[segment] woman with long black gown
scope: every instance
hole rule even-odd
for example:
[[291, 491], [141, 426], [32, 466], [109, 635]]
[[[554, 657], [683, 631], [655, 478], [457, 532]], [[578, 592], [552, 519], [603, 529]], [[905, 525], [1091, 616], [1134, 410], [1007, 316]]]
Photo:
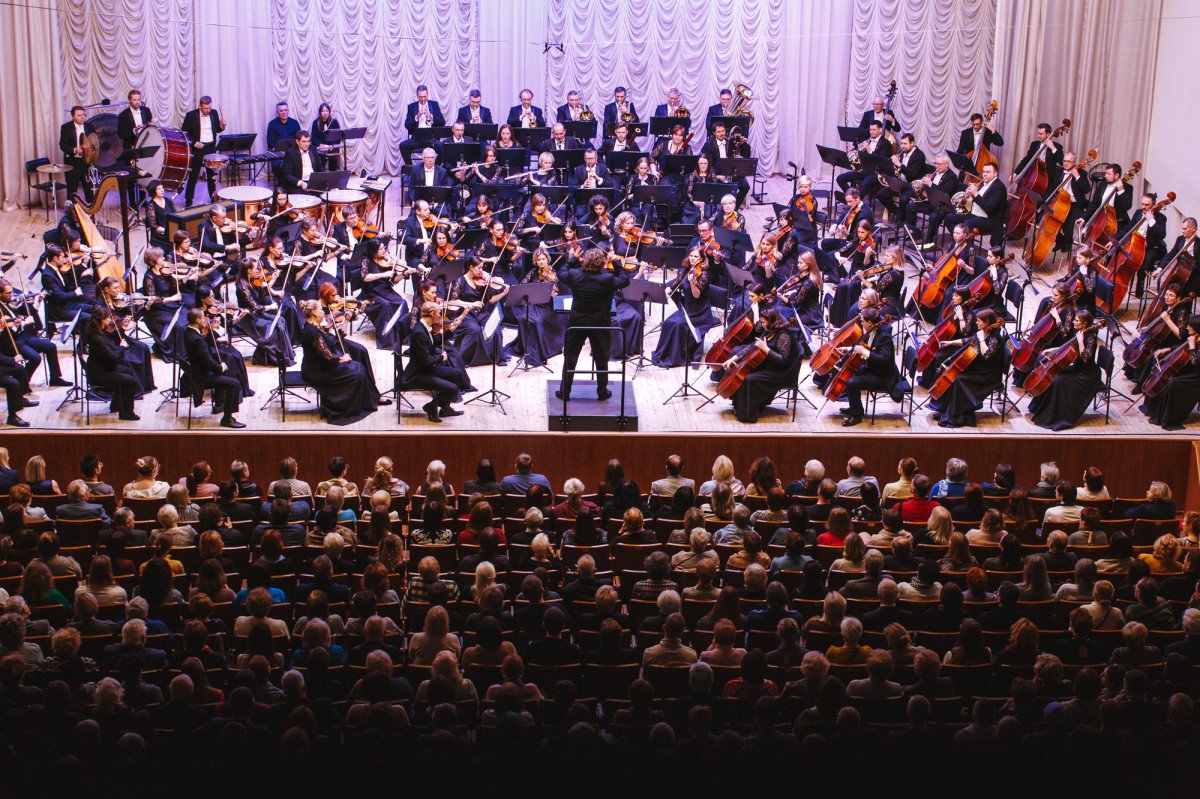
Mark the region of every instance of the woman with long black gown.
[[305, 262], [296, 260], [286, 253], [283, 240], [276, 236], [271, 236], [266, 242], [259, 263], [271, 297], [283, 306], [283, 314], [279, 323], [286, 326], [289, 339], [294, 345], [298, 342], [303, 324], [303, 319], [296, 301], [287, 290], [292, 281], [291, 276], [295, 271], [304, 267]]
[[1187, 322], [1187, 335], [1180, 347], [1186, 348], [1188, 361], [1159, 394], [1145, 399], [1141, 410], [1149, 417], [1150, 421], [1168, 431], [1184, 430], [1184, 423], [1200, 401], [1200, 315], [1192, 315]]
[[503, 365], [508, 362], [503, 353], [501, 328], [497, 326], [490, 339], [485, 339], [484, 328], [498, 303], [508, 294], [509, 286], [497, 276], [489, 278], [485, 272], [483, 260], [476, 256], [470, 256], [467, 261], [465, 273], [452, 284], [448, 300], [478, 305], [467, 313], [459, 324], [454, 339], [454, 344], [467, 366], [479, 366], [493, 363]]
[[126, 348], [117, 343], [117, 323], [106, 306], [96, 306], [87, 325], [84, 345], [87, 353], [86, 372], [90, 386], [102, 389], [111, 394], [110, 410], [118, 414], [118, 419], [126, 421], [137, 421], [141, 418], [134, 413], [134, 404], [140, 388], [139, 380], [126, 360]]
[[[748, 343], [764, 335], [766, 315], [769, 310], [776, 309], [787, 319], [791, 312], [784, 312], [782, 300], [776, 298], [770, 298], [768, 289], [760, 283], [747, 288], [745, 295], [746, 301], [736, 314], [730, 316], [725, 330], [726, 334], [735, 326], [743, 323], [743, 318], [748, 316], [751, 323], [750, 331], [737, 345]], [[715, 365], [709, 378], [714, 382], [719, 382], [725, 375], [724, 369], [719, 365]]]
[[159, 180], [153, 180], [146, 186], [147, 197], [142, 206], [144, 212], [143, 219], [150, 237], [150, 244], [159, 247], [169, 247], [170, 243], [167, 234], [167, 215], [176, 213], [176, 208], [171, 198], [166, 196], [165, 188]]
[[[1009, 278], [1009, 274], [1005, 260], [1004, 247], [997, 247], [986, 250], [985, 255], [987, 264], [986, 271], [990, 279], [991, 289], [979, 299], [975, 309], [992, 308], [998, 316], [1003, 316], [1005, 307], [1005, 296]], [[978, 277], [982, 279], [982, 270]]]
[[350, 355], [342, 353], [334, 336], [321, 329], [325, 313], [316, 300], [306, 300], [299, 305], [306, 320], [300, 337], [303, 354], [301, 373], [304, 380], [318, 391], [320, 414], [334, 425], [347, 425], [361, 420], [378, 409], [380, 394], [373, 380], [361, 364], [352, 360]]
[[150, 346], [130, 336], [136, 328], [139, 314], [126, 303], [123, 307], [118, 299], [122, 296], [121, 283], [116, 277], [104, 277], [97, 286], [97, 303], [106, 306], [112, 314], [117, 326], [116, 337], [117, 343], [124, 348], [126, 362], [139, 381], [139, 397], [155, 389], [152, 358]]
[[[523, 306], [519, 305], [513, 309], [518, 322], [518, 335], [506, 349], [506, 355], [512, 357], [524, 356], [529, 366], [540, 366], [563, 351], [566, 329], [566, 315], [555, 312], [552, 299], [549, 304]], [[557, 295], [558, 279], [552, 267], [549, 253], [544, 247], [538, 249], [533, 255], [534, 267], [520, 283], [524, 284], [547, 283], [552, 286], [552, 298]]]
[[[1153, 350], [1154, 356], [1166, 355], [1184, 342], [1188, 335], [1187, 327], [1190, 316], [1191, 300], [1185, 300], [1181, 295], [1182, 288], [1176, 283], [1171, 283], [1162, 292], [1163, 310], [1146, 325], [1138, 328], [1139, 335], [1153, 325], [1160, 324], [1165, 326], [1164, 336]], [[1157, 357], [1148, 357], [1139, 368], [1126, 363], [1123, 369], [1124, 374], [1134, 385], [1133, 394], [1141, 394], [1144, 381], [1157, 370]], [[1130, 356], [1130, 347], [1126, 348], [1126, 356]]]
[[929, 406], [934, 412], [933, 416], [943, 428], [976, 427], [975, 412], [981, 408], [987, 396], [1003, 385], [1004, 350], [1005, 346], [994, 311], [986, 307], [976, 315], [977, 329], [974, 333], [944, 342], [955, 349], [949, 350], [955, 355], [968, 345], [978, 348], [978, 354], [956, 379], [939, 399], [930, 399]]
[[797, 274], [802, 275], [798, 283], [784, 292], [782, 298], [791, 305], [803, 325], [811, 330], [824, 327], [824, 315], [822, 299], [823, 293], [823, 278], [815, 256], [811, 250], [803, 250], [797, 258]]
[[[396, 278], [408, 274], [415, 274], [417, 270], [412, 270], [392, 260], [385, 248], [377, 239], [369, 239], [366, 246], [366, 255], [361, 264], [362, 288], [359, 298], [370, 301], [365, 312], [375, 329], [376, 349], [392, 349], [407, 338], [408, 329], [402, 321], [408, 311], [407, 302], [394, 288]], [[391, 324], [394, 318], [398, 320], [395, 324]]]
[[1096, 307], [1096, 296], [1100, 278], [1095, 266], [1098, 255], [1089, 247], [1083, 247], [1075, 254], [1075, 270], [1065, 279], [1069, 282], [1078, 277], [1077, 287], [1083, 288], [1076, 291], [1075, 302], [1077, 308], [1086, 308], [1094, 312]]
[[779, 391], [795, 387], [802, 358], [795, 331], [778, 311], [770, 310], [765, 313], [763, 334], [752, 341], [735, 349], [734, 355], [723, 364], [723, 370], [728, 370], [751, 349], [757, 348], [764, 353], [764, 360], [754, 371], [747, 375], [731, 398], [734, 412], [739, 421], [746, 423], [754, 423]]
[[945, 362], [956, 353], [960, 345], [953, 342], [964, 342], [974, 337], [979, 327], [976, 314], [965, 302], [969, 296], [966, 287], [956, 286], [950, 292], [949, 316], [955, 320], [955, 331], [944, 341], [934, 355], [931, 364], [922, 372], [918, 382], [919, 386], [928, 389], [940, 373]]
[[323, 265], [327, 259], [336, 258], [341, 245], [332, 238], [320, 235], [316, 221], [306, 216], [301, 222], [298, 257], [304, 261], [293, 269], [293, 279], [291, 289], [291, 295], [297, 303], [309, 299], [318, 299], [321, 284], [335, 282], [333, 277], [321, 271]]
[[286, 319], [288, 308], [280, 313], [279, 299], [274, 296], [260, 262], [247, 259], [240, 263], [236, 291], [239, 307], [247, 313], [234, 327], [255, 341], [256, 347], [252, 357], [252, 364], [263, 366], [278, 366], [281, 362], [288, 367], [294, 364], [294, 348]]
[[713, 170], [707, 153], [700, 152], [695, 170], [686, 177], [684, 184], [683, 208], [681, 218], [681, 223], [688, 224], [696, 224], [703, 218], [709, 218], [715, 213], [715, 209], [707, 199], [696, 196], [696, 186], [719, 181]]
[[[615, 313], [614, 324], [621, 329], [613, 333], [611, 350], [613, 359], [624, 359], [640, 356], [643, 350], [645, 325], [644, 302], [627, 299], [621, 291], [615, 297]], [[629, 259], [628, 264], [633, 267], [639, 248], [639, 239], [630, 232], [635, 226], [635, 215], [629, 211], [620, 213], [614, 221], [614, 230], [610, 250], [614, 256]], [[614, 268], [624, 268], [625, 261], [617, 261]]]
[[[350, 339], [351, 325], [358, 314], [358, 309], [347, 308], [343, 298], [337, 293], [335, 284], [327, 283], [321, 286], [320, 306], [325, 315], [325, 323], [323, 327], [332, 337], [330, 341], [335, 353], [349, 355], [352, 361], [361, 365], [372, 385], [377, 385], [370, 354], [366, 347]], [[389, 405], [392, 401], [388, 399], [380, 399], [379, 405]], [[398, 326], [404, 327], [406, 319], [402, 316], [397, 322]], [[402, 345], [398, 342], [395, 348], [399, 349]]]
[[682, 265], [680, 274], [668, 288], [668, 295], [674, 299], [679, 308], [665, 319], [661, 327], [659, 341], [651, 359], [654, 365], [664, 368], [677, 367], [696, 360], [706, 334], [713, 327], [714, 322], [708, 288], [710, 261], [698, 246], [688, 252]]
[[1046, 391], [1032, 400], [1029, 407], [1033, 414], [1032, 421], [1040, 427], [1056, 431], [1066, 430], [1076, 425], [1097, 394], [1104, 387], [1102, 371], [1097, 363], [1099, 340], [1094, 330], [1089, 330], [1093, 322], [1092, 313], [1084, 309], [1077, 312], [1074, 321], [1074, 336], [1080, 352], [1075, 362], [1056, 377]]
[[[180, 311], [183, 296], [178, 279], [173, 274], [167, 275], [163, 269], [173, 270], [179, 267], [166, 265], [164, 251], [157, 247], [149, 247], [144, 251], [143, 259], [147, 269], [143, 277], [142, 294], [149, 298], [157, 298], [156, 302], [148, 306], [142, 317], [155, 340], [152, 351], [165, 360], [174, 362], [182, 350], [179, 335], [169, 335], [164, 339], [168, 327]], [[186, 323], [182, 318], [176, 329], [181, 330]]]
[[854, 315], [856, 301], [863, 288], [862, 279], [856, 276], [867, 269], [874, 268], [876, 261], [876, 247], [873, 237], [873, 227], [869, 220], [865, 219], [859, 222], [855, 230], [853, 239], [838, 252], [837, 257], [843, 271], [842, 276], [835, 290], [829, 314], [831, 326], [840, 327]]
[[[1055, 284], [1049, 297], [1043, 298], [1036, 313], [1031, 327], [1035, 326], [1047, 315], [1054, 317], [1054, 332], [1042, 351], [1046, 352], [1066, 342], [1075, 328], [1076, 309], [1066, 283], [1060, 282]], [[1012, 382], [1017, 385], [1022, 385], [1029, 372], [1024, 372], [1014, 369]], [[1031, 370], [1036, 363], [1027, 367]]]

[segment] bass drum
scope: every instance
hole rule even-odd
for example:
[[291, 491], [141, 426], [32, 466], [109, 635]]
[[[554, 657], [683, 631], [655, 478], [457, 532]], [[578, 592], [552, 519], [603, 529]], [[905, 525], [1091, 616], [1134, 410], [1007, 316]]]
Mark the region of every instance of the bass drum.
[[157, 147], [157, 151], [151, 156], [138, 160], [137, 165], [140, 171], [138, 182], [144, 187], [156, 179], [162, 183], [168, 194], [177, 193], [184, 185], [191, 165], [191, 147], [185, 134], [179, 129], [163, 127], [152, 124], [143, 128], [137, 139], [136, 148]]
[[88, 122], [94, 126], [98, 138], [99, 148], [98, 156], [94, 165], [101, 170], [105, 170], [115, 165], [122, 155], [124, 148], [123, 143], [117, 134], [118, 126], [118, 119], [116, 114], [104, 113], [90, 117]]

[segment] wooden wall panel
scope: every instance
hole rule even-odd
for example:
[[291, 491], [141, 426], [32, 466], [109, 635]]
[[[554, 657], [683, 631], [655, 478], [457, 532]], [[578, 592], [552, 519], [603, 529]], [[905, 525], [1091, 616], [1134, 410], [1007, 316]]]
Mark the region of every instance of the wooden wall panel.
[[104, 480], [118, 486], [133, 478], [133, 463], [140, 455], [153, 454], [163, 464], [161, 479], [174, 480], [184, 475], [194, 461], [205, 458], [222, 478], [235, 457], [248, 461], [257, 480], [269, 483], [279, 460], [290, 454], [301, 463], [301, 478], [315, 484], [325, 477], [328, 459], [341, 454], [351, 463], [351, 477], [360, 482], [371, 472], [375, 457], [387, 454], [397, 462], [396, 474], [411, 484], [423, 482], [425, 465], [435, 457], [446, 462], [448, 479], [459, 487], [481, 457], [491, 458], [500, 474], [508, 472], [518, 452], [528, 452], [535, 458], [535, 470], [547, 474], [556, 490], [571, 476], [579, 476], [590, 490], [595, 487], [609, 458], [621, 458], [629, 475], [644, 489], [664, 473], [663, 463], [670, 453], [685, 457], [685, 474], [700, 481], [707, 479], [712, 460], [721, 452], [730, 456], [743, 480], [752, 460], [762, 453], [773, 459], [784, 482], [802, 473], [806, 460], [820, 459], [833, 479], [841, 478], [847, 458], [857, 454], [867, 461], [869, 472], [884, 482], [892, 480], [899, 459], [914, 456], [925, 474], [941, 478], [947, 457], [961, 457], [970, 463], [970, 480], [990, 480], [996, 462], [1013, 463], [1022, 487], [1036, 484], [1041, 461], [1056, 460], [1065, 478], [1078, 481], [1089, 464], [1103, 468], [1111, 492], [1118, 496], [1142, 496], [1150, 479], [1163, 479], [1172, 486], [1181, 507], [1200, 508], [1200, 479], [1196, 464], [1200, 449], [1192, 440], [1065, 437], [1046, 438], [849, 436], [707, 435], [525, 434], [509, 433], [358, 434], [333, 431], [326, 433], [162, 433], [121, 434], [80, 431], [11, 433], [0, 439], [18, 471], [31, 454], [45, 455], [51, 474], [63, 486], [76, 475], [81, 456], [94, 451], [105, 464]]

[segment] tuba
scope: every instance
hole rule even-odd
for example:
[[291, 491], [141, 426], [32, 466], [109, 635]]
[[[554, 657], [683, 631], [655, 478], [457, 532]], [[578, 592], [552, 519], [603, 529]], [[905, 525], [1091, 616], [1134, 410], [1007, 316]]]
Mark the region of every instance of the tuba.
[[747, 107], [754, 98], [753, 90], [744, 84], [737, 83], [734, 90], [736, 96], [726, 115], [744, 117], [748, 120], [747, 127], [753, 124], [754, 120], [754, 114]]

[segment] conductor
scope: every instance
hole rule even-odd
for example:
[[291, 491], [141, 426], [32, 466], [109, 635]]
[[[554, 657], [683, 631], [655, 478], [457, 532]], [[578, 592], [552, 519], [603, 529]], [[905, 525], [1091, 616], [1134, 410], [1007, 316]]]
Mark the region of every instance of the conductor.
[[564, 347], [565, 359], [561, 389], [554, 393], [561, 400], [569, 400], [576, 365], [584, 340], [589, 341], [595, 366], [598, 399], [605, 400], [612, 396], [607, 387], [608, 379], [607, 370], [613, 331], [606, 329], [580, 329], [585, 328], [606, 328], [611, 325], [611, 308], [615, 293], [629, 285], [631, 275], [619, 267], [616, 273], [604, 273], [607, 257], [606, 251], [596, 248], [584, 253], [580, 268], [566, 268], [559, 272], [559, 281], [570, 288], [573, 298]]

